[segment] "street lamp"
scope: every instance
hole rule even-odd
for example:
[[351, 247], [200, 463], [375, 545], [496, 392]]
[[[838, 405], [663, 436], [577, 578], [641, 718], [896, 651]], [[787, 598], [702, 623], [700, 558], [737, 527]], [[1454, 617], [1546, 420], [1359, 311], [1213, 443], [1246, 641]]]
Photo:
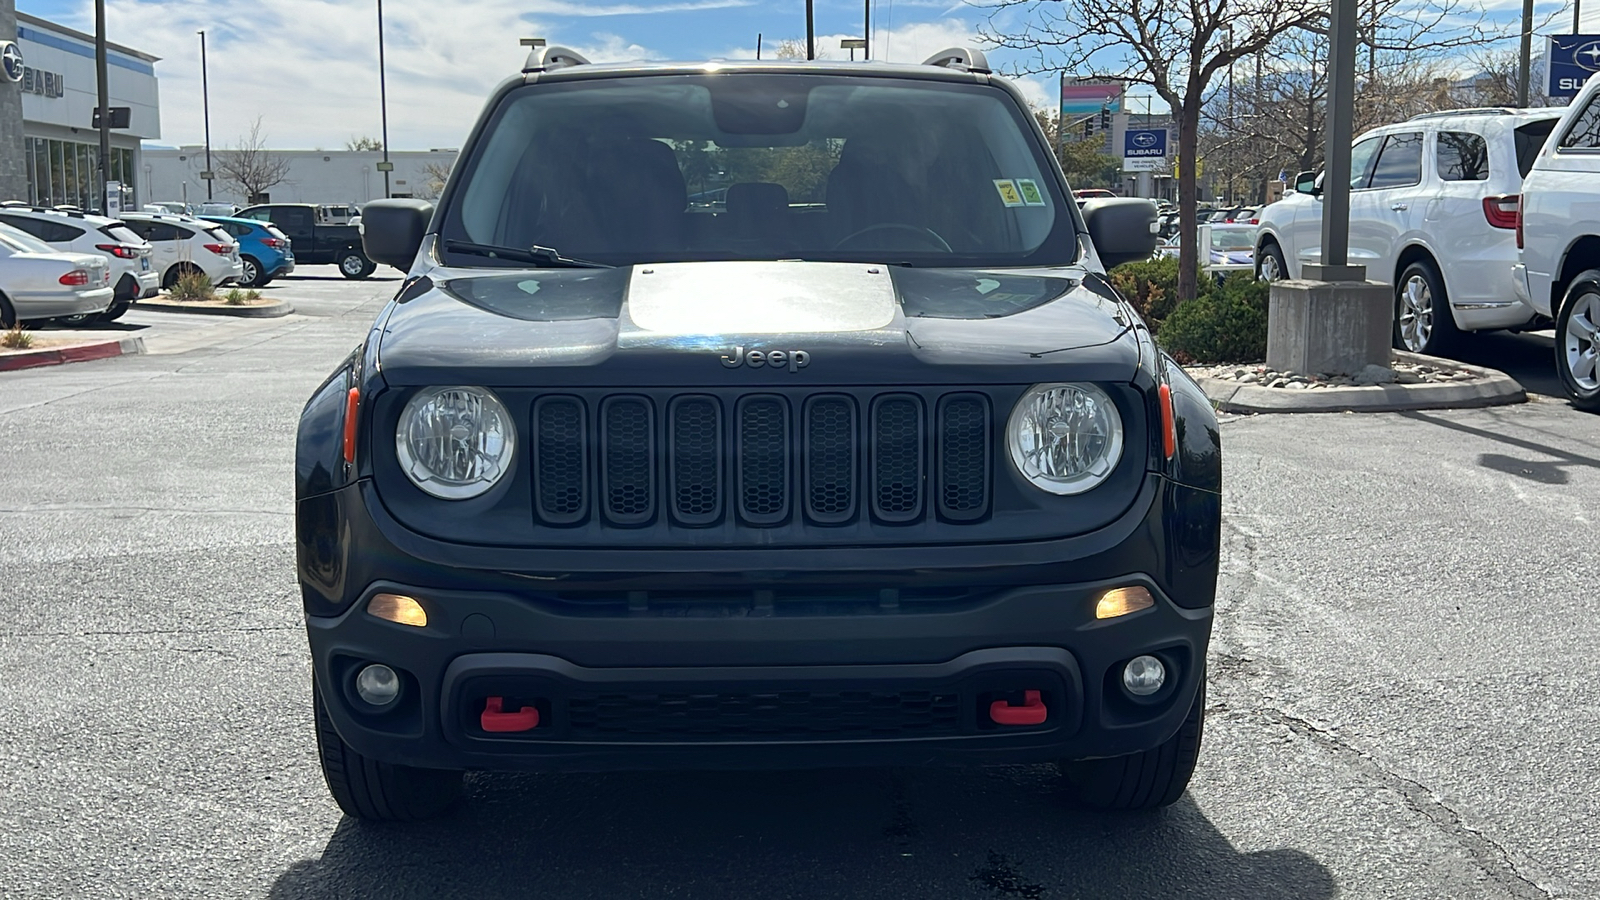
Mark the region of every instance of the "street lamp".
[[393, 168], [389, 161], [388, 148], [386, 92], [382, 8], [382, 0], [377, 0], [378, 47], [379, 57], [380, 89], [380, 105], [383, 159], [379, 167], [384, 172], [385, 198], [390, 197], [390, 174]]
[[206, 32], [202, 30], [198, 32], [200, 39], [202, 70], [202, 82], [205, 140], [205, 151], [206, 165], [201, 177], [206, 181], [207, 197], [208, 201], [212, 199], [214, 172], [212, 168], [211, 151], [211, 138], [209, 126], [209, 102], [206, 54]]
[[95, 41], [98, 121], [98, 142], [99, 146], [97, 164], [99, 202], [101, 213], [108, 213], [110, 209], [107, 185], [109, 180], [110, 132], [110, 113], [108, 101], [108, 83], [105, 14], [104, 0], [95, 0]]

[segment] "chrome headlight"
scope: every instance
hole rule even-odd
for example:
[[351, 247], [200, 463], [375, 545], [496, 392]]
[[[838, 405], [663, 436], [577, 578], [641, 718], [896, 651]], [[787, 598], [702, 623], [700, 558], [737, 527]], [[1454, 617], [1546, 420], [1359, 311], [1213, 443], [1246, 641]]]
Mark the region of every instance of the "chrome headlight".
[[515, 428], [503, 404], [486, 389], [467, 386], [451, 386], [425, 389], [412, 398], [401, 414], [396, 436], [397, 455], [402, 469], [414, 484], [427, 493], [443, 499], [467, 499], [485, 493], [507, 473], [515, 444]]
[[1106, 481], [1120, 459], [1123, 445], [1123, 431], [1119, 413], [1109, 395], [1092, 384], [1040, 384], [1029, 389], [1016, 404], [1007, 423], [1007, 443], [1013, 464], [1026, 479], [1042, 490], [1061, 495], [1081, 494]]

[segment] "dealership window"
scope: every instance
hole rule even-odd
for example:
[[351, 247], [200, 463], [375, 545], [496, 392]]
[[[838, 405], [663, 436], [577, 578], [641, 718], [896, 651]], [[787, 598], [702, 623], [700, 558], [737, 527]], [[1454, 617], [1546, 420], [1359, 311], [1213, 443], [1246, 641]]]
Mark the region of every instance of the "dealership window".
[[[96, 186], [98, 147], [94, 144], [28, 137], [25, 146], [28, 198], [31, 203], [42, 206], [72, 205], [85, 210], [98, 210], [100, 206], [99, 190]], [[133, 151], [128, 148], [113, 148], [109, 159], [107, 177], [131, 189], [134, 185]]]

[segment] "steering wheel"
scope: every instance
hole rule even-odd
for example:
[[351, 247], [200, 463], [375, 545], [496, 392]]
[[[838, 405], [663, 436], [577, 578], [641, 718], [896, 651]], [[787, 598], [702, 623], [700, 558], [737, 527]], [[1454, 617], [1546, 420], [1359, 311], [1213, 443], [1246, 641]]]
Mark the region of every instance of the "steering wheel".
[[[845, 249], [847, 245], [858, 238], [877, 232], [896, 231], [905, 232], [946, 253], [953, 253], [952, 248], [944, 238], [929, 228], [898, 223], [881, 223], [866, 227], [846, 236], [835, 244], [833, 250]], [[875, 247], [870, 249], [885, 249]]]

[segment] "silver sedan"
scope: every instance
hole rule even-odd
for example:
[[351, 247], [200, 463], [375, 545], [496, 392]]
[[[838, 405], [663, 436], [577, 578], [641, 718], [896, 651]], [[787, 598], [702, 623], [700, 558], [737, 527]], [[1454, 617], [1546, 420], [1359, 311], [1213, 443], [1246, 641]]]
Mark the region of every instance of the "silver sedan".
[[0, 326], [13, 327], [16, 322], [104, 312], [112, 304], [114, 293], [110, 280], [110, 271], [105, 258], [95, 255], [60, 251], [17, 229], [0, 224]]

